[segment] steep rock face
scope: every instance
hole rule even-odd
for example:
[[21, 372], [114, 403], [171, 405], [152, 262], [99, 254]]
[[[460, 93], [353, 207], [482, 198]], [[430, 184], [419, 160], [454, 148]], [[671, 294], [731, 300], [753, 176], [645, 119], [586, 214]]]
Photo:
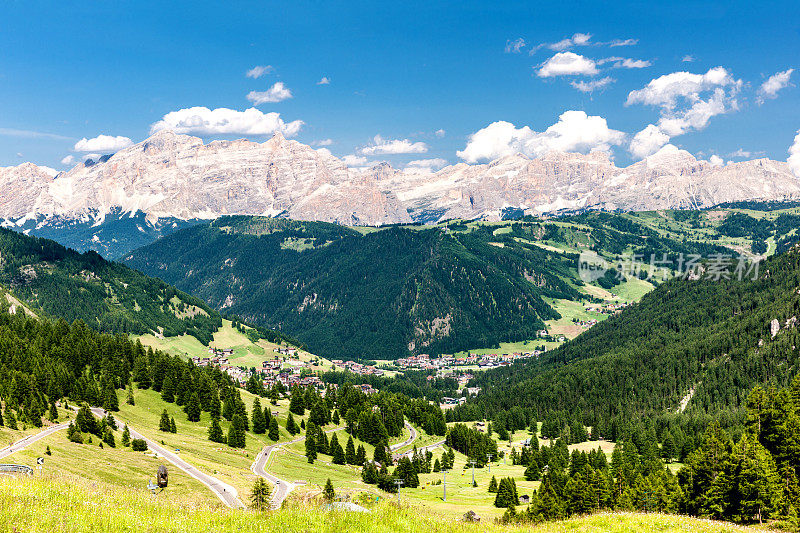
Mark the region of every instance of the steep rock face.
[[[292, 218], [376, 225], [400, 221], [407, 222], [411, 220], [393, 195], [383, 192], [361, 174], [350, 171], [340, 160], [294, 141], [286, 140], [279, 134], [262, 144], [244, 140], [204, 143], [198, 138], [161, 131], [143, 142], [116, 153], [105, 162], [89, 166], [79, 165], [51, 180], [46, 188], [39, 185], [33, 209], [37, 214], [81, 217], [96, 211], [102, 216], [117, 207], [126, 212], [142, 211], [155, 218], [174, 217], [183, 219], [212, 218], [227, 214], [252, 214], [275, 215], [283, 213]], [[9, 218], [32, 209], [20, 207], [30, 199], [17, 201], [19, 208], [0, 211], [0, 217]]]
[[235, 214], [282, 216], [294, 219], [324, 221], [353, 225], [376, 225], [416, 221], [429, 222], [453, 218], [499, 218], [507, 208], [520, 209], [533, 215], [572, 209], [641, 210], [708, 207], [723, 202], [757, 199], [771, 200], [800, 197], [800, 182], [785, 163], [764, 159], [714, 166], [670, 145], [650, 157], [626, 167], [617, 167], [603, 151], [587, 154], [551, 152], [534, 159], [516, 153], [481, 165], [456, 164], [434, 172], [394, 169], [385, 162], [368, 169], [352, 169], [330, 154], [277, 135], [262, 144], [245, 140], [204, 142], [199, 138], [164, 131], [91, 165], [80, 164], [63, 174], [27, 163], [16, 167], [0, 168], [0, 218], [17, 222], [25, 216], [47, 226], [49, 220], [78, 220], [99, 224], [109, 213], [144, 213], [151, 224], [160, 219], [197, 220]]

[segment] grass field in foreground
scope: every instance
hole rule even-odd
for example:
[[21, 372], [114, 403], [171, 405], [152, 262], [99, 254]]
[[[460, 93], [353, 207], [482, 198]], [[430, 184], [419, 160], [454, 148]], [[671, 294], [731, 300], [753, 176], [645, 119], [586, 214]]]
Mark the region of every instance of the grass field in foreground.
[[616, 514], [600, 514], [534, 526], [506, 526], [494, 524], [485, 517], [480, 525], [445, 519], [418, 507], [405, 505], [399, 507], [387, 502], [372, 507], [370, 513], [327, 511], [319, 507], [299, 506], [266, 513], [222, 509], [192, 502], [182, 498], [154, 497], [122, 489], [112, 489], [100, 484], [92, 484], [76, 478], [59, 477], [0, 478], [0, 531], [16, 531], [29, 533], [104, 532], [192, 533], [197, 532], [250, 532], [279, 531], [283, 533], [336, 531], [383, 532], [407, 531], [416, 533], [515, 532], [554, 533], [558, 532], [619, 533], [637, 531], [716, 533], [756, 530], [723, 523], [671, 515], [622, 513]]

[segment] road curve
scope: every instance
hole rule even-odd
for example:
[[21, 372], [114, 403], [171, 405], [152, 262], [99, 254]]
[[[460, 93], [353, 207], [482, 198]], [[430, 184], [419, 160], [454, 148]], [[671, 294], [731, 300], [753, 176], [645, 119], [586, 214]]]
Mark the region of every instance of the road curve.
[[57, 425], [51, 426], [44, 430], [36, 434], [30, 435], [4, 448], [0, 449], [0, 459], [2, 459], [26, 448], [38, 441], [56, 432], [67, 428], [70, 422], [66, 422]]
[[[418, 434], [415, 428], [407, 421], [404, 422], [405, 427], [409, 429], [410, 433], [410, 437], [404, 441], [390, 446], [390, 451], [393, 452], [404, 447], [413, 443], [417, 438]], [[393, 459], [396, 460], [407, 454], [393, 454]]]
[[[418, 449], [418, 453], [424, 453], [440, 447], [445, 443], [445, 439], [441, 440], [424, 447]], [[413, 449], [400, 454], [396, 454], [394, 459], [399, 459], [399, 458], [407, 455], [410, 459], [413, 454]]]
[[[127, 424], [132, 438], [142, 439], [146, 441], [149, 448], [157, 453], [162, 457], [192, 477], [205, 485], [226, 505], [233, 508], [245, 508], [244, 504], [238, 499], [238, 493], [236, 489], [214, 477], [202, 472], [184, 460], [174, 453], [168, 450], [156, 442], [142, 435]], [[100, 408], [92, 408], [91, 410], [95, 416], [102, 417], [106, 417], [106, 411]], [[122, 425], [126, 425], [125, 422], [118, 419], [118, 422]]]
[[[257, 456], [254, 462], [251, 466], [251, 471], [269, 481], [275, 487], [272, 496], [270, 504], [270, 509], [276, 509], [280, 508], [285, 500], [292, 491], [299, 485], [279, 478], [276, 476], [267, 472], [266, 467], [273, 452], [285, 445], [292, 444], [304, 440], [306, 436], [301, 436], [292, 440], [265, 446]], [[342, 426], [324, 431], [330, 433], [344, 428]]]

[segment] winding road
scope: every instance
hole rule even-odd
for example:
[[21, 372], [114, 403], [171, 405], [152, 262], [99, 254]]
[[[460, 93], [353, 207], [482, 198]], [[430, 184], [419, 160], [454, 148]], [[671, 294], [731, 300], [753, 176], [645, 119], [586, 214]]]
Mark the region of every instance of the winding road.
[[[149, 449], [154, 451], [159, 455], [192, 477], [205, 485], [226, 505], [233, 508], [245, 508], [244, 504], [239, 500], [237, 490], [233, 487], [225, 483], [214, 477], [202, 472], [184, 460], [174, 453], [168, 450], [156, 442], [144, 436], [128, 425], [129, 430], [132, 438], [142, 439], [146, 441]], [[106, 416], [106, 411], [100, 408], [92, 408], [91, 410], [94, 415], [101, 418]], [[125, 425], [125, 422], [118, 419], [119, 424]]]

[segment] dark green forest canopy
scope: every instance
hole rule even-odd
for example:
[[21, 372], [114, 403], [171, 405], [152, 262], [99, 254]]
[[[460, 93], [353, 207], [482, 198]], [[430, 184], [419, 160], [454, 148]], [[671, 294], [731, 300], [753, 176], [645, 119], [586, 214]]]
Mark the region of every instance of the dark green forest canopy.
[[[757, 280], [674, 280], [658, 287], [639, 302], [536, 361], [488, 371], [475, 377], [474, 384], [483, 387], [483, 393], [469, 403], [454, 410], [454, 419], [474, 419], [519, 406], [541, 413], [563, 410], [582, 414], [591, 419], [677, 410], [681, 399], [694, 389], [688, 409], [711, 413], [741, 407], [750, 388], [756, 384], [770, 382], [784, 386], [796, 375], [800, 350], [800, 334], [795, 317], [800, 314], [800, 254], [796, 249], [761, 264]], [[775, 319], [782, 328], [773, 338], [769, 326]]]
[[330, 358], [396, 358], [412, 352], [447, 352], [533, 337], [545, 320], [559, 316], [542, 297], [577, 299], [584, 297], [565, 279], [574, 279], [575, 257], [520, 243], [511, 236], [492, 236], [490, 232], [452, 233], [443, 228], [425, 229], [394, 227], [365, 234], [331, 224], [237, 217], [181, 231], [124, 257], [127, 264], [171, 283], [253, 323], [281, 329], [305, 342], [311, 351]]
[[214, 332], [221, 324], [220, 314], [197, 298], [184, 293], [158, 279], [149, 277], [121, 264], [107, 261], [95, 252], [78, 253], [47, 239], [31, 237], [5, 229], [0, 229], [0, 285], [11, 291], [38, 312], [70, 322], [80, 320], [98, 330], [111, 333], [142, 334], [161, 331], [166, 336], [190, 334], [207, 344]]

